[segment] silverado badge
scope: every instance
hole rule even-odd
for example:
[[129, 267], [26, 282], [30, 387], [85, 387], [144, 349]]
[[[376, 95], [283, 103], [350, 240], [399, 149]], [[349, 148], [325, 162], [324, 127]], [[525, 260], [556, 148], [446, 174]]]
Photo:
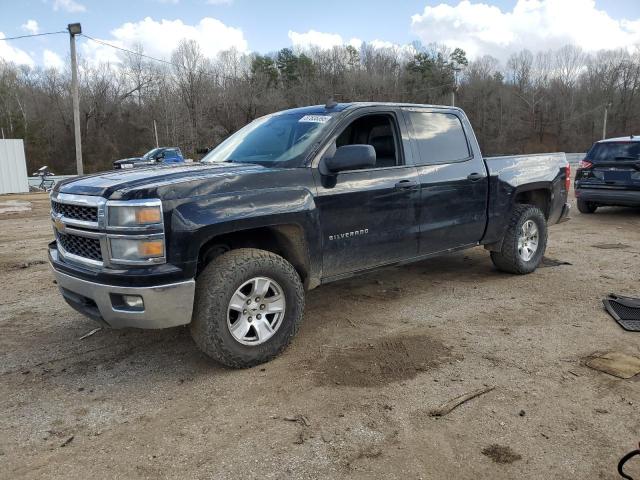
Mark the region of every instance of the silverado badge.
[[329, 239], [330, 241], [348, 238], [356, 236], [359, 236], [368, 234], [368, 229], [360, 229], [362, 230], [357, 230], [333, 235], [329, 235]]

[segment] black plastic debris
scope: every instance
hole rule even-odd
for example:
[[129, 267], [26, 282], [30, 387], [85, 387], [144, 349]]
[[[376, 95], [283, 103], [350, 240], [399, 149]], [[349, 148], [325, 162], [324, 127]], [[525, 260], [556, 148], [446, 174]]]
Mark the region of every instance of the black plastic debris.
[[633, 457], [640, 454], [640, 443], [639, 445], [639, 449], [630, 452], [623, 456], [620, 460], [618, 464], [617, 470], [621, 477], [627, 480], [634, 480], [633, 478], [624, 472], [624, 468], [625, 463], [629, 461]]
[[640, 298], [637, 298], [621, 296], [611, 293], [602, 301], [606, 310], [623, 329], [630, 331], [640, 332]]

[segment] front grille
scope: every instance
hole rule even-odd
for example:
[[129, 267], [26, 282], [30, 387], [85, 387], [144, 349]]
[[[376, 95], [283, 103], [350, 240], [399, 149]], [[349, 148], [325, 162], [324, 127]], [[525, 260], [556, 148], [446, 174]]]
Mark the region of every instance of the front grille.
[[61, 214], [66, 218], [79, 220], [93, 222], [98, 222], [98, 208], [96, 207], [76, 205], [72, 204], [60, 203], [53, 200], [51, 203], [53, 212], [57, 214]]
[[103, 259], [101, 251], [100, 241], [98, 239], [79, 236], [71, 234], [65, 234], [58, 232], [57, 235], [57, 239], [59, 243], [65, 251], [71, 254], [97, 261], [102, 261]]

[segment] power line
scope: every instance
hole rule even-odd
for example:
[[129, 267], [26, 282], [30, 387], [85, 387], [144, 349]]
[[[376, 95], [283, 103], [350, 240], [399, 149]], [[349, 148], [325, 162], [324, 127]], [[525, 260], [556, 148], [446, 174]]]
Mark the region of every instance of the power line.
[[20, 39], [34, 37], [59, 34], [67, 33], [69, 33], [65, 30], [61, 31], [43, 33], [33, 34], [18, 36], [12, 37], [8, 37], [0, 38], [0, 41], [4, 41]]
[[83, 33], [81, 35], [97, 43], [128, 53], [136, 55], [152, 60], [170, 65], [175, 67], [180, 68], [179, 66], [169, 61], [152, 57], [143, 53], [137, 52], [121, 47], [96, 39]]
[[[112, 44], [92, 37], [83, 33], [79, 35], [81, 35], [96, 43], [116, 49], [124, 52], [142, 57], [165, 64], [172, 66], [179, 70], [185, 69], [184, 67], [178, 64], [172, 62], [147, 55], [140, 52], [133, 51], [125, 48], [117, 46]], [[239, 78], [221, 73], [216, 72], [202, 71], [201, 73], [209, 77], [229, 79], [235, 80]]]

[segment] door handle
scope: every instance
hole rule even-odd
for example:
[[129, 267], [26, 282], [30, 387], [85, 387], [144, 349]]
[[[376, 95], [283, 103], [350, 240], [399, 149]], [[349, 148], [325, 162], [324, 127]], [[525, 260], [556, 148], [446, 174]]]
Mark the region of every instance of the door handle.
[[416, 181], [408, 180], [401, 180], [395, 184], [395, 189], [398, 190], [408, 190], [415, 189], [418, 187], [418, 183]]
[[467, 179], [473, 182], [480, 180], [484, 178], [484, 175], [475, 172], [470, 174], [467, 177]]

